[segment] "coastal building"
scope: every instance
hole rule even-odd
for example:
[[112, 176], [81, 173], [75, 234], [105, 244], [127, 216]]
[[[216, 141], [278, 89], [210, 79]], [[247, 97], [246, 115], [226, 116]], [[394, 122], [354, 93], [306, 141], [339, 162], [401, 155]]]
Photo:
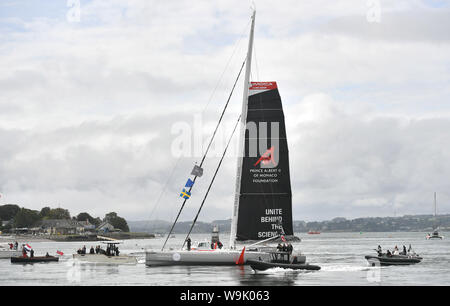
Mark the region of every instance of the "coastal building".
[[9, 220], [5, 221], [1, 221], [1, 226], [4, 227], [10, 225], [14, 224], [13, 223], [13, 220]]
[[49, 235], [68, 235], [83, 234], [85, 231], [84, 225], [75, 220], [65, 219], [58, 220], [54, 219], [50, 219], [48, 220], [43, 220], [40, 227], [42, 233]]
[[111, 232], [115, 231], [115, 230], [114, 226], [109, 223], [110, 222], [104, 221], [106, 222], [102, 222], [97, 228], [98, 233], [99, 232], [103, 232], [108, 233], [106, 232]]
[[93, 223], [92, 225], [88, 220], [84, 221], [78, 221], [78, 222], [84, 229], [84, 233], [88, 234], [92, 234], [96, 232], [96, 227]]

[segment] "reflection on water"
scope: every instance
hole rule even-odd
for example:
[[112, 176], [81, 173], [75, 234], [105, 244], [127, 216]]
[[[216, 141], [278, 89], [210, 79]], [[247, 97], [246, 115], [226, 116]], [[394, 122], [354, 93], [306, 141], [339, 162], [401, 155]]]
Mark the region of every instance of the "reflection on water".
[[[326, 234], [319, 235], [302, 235], [302, 242], [293, 244], [295, 248], [302, 251], [307, 257], [308, 262], [322, 267], [321, 271], [296, 271], [280, 269], [272, 269], [262, 272], [255, 272], [248, 266], [211, 267], [203, 266], [145, 267], [142, 248], [153, 249], [160, 249], [164, 238], [148, 240], [135, 240], [125, 241], [121, 248], [122, 253], [136, 253], [140, 256], [136, 265], [117, 265], [82, 263], [73, 259], [72, 255], [81, 245], [76, 242], [37, 242], [31, 243], [36, 255], [46, 253], [55, 254], [58, 249], [66, 254], [60, 258], [60, 262], [33, 264], [11, 264], [9, 260], [0, 259], [0, 285], [163, 285], [199, 286], [216, 285], [273, 286], [314, 285], [450, 285], [450, 239], [436, 241], [425, 240], [425, 233], [343, 233]], [[363, 256], [372, 253], [378, 243], [384, 248], [411, 244], [416, 251], [424, 257], [423, 262], [414, 266], [370, 268]], [[182, 244], [181, 238], [169, 239], [169, 247], [176, 248]], [[210, 236], [206, 235], [192, 235], [193, 240], [202, 240]]]

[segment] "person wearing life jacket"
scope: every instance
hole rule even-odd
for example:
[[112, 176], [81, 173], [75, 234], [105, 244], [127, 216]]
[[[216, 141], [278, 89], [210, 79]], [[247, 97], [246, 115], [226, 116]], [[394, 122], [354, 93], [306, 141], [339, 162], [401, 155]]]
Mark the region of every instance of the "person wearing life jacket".
[[393, 252], [393, 255], [399, 255], [399, 251], [397, 245], [396, 245]]
[[377, 250], [378, 256], [381, 256], [382, 254], [382, 249], [380, 245], [379, 244]]
[[191, 249], [191, 240], [189, 236], [186, 240], [187, 246], [187, 250], [190, 251]]

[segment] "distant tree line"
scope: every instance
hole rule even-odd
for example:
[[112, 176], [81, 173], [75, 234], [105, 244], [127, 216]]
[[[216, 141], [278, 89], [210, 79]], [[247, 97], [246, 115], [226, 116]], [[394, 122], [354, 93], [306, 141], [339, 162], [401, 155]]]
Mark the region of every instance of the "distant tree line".
[[125, 219], [119, 216], [114, 212], [107, 213], [103, 219], [96, 217], [92, 217], [88, 212], [83, 212], [75, 216], [71, 217], [69, 210], [62, 208], [57, 208], [43, 207], [40, 211], [27, 209], [14, 204], [0, 205], [0, 221], [11, 221], [4, 226], [0, 223], [0, 230], [4, 231], [13, 228], [29, 228], [38, 226], [42, 220], [57, 219], [57, 220], [70, 219], [78, 221], [87, 221], [97, 227], [104, 221], [108, 222], [116, 228], [129, 233], [129, 228]]
[[[334, 232], [370, 232], [421, 231], [431, 231], [438, 226], [442, 231], [446, 231], [450, 230], [450, 214], [445, 215], [439, 215], [435, 217], [432, 215], [407, 215], [399, 217], [379, 217], [359, 218], [350, 220], [340, 217], [325, 221], [314, 221], [310, 222], [300, 221], [293, 221], [293, 228], [295, 233], [304, 233], [309, 231]], [[171, 222], [160, 220], [153, 220], [151, 221], [128, 221], [130, 228], [136, 232], [161, 233], [166, 233], [172, 226]], [[210, 233], [214, 225], [218, 225], [221, 232], [229, 232], [231, 227], [231, 219], [226, 220], [216, 220], [210, 223], [197, 221], [192, 233]], [[192, 225], [191, 221], [177, 223], [173, 231], [175, 233], [187, 233]]]

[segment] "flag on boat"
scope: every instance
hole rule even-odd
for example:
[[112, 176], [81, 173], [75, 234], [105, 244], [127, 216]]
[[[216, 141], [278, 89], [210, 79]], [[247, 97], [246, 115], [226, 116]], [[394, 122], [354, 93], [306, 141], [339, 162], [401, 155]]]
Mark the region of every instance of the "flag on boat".
[[63, 254], [64, 256], [64, 253], [58, 250], [56, 252], [57, 254], [62, 256]]
[[183, 190], [180, 194], [180, 198], [181, 197], [185, 199], [189, 199], [191, 197], [191, 193], [187, 191], [187, 190], [183, 188]]
[[188, 180], [186, 183], [185, 187], [188, 188], [192, 187], [194, 184], [194, 183], [189, 177]]
[[24, 246], [25, 250], [29, 252], [29, 250], [30, 252], [32, 248], [29, 244], [25, 244]]
[[195, 165], [191, 173], [191, 175], [197, 176], [200, 177], [203, 175], [203, 168], [199, 167], [200, 166]]

